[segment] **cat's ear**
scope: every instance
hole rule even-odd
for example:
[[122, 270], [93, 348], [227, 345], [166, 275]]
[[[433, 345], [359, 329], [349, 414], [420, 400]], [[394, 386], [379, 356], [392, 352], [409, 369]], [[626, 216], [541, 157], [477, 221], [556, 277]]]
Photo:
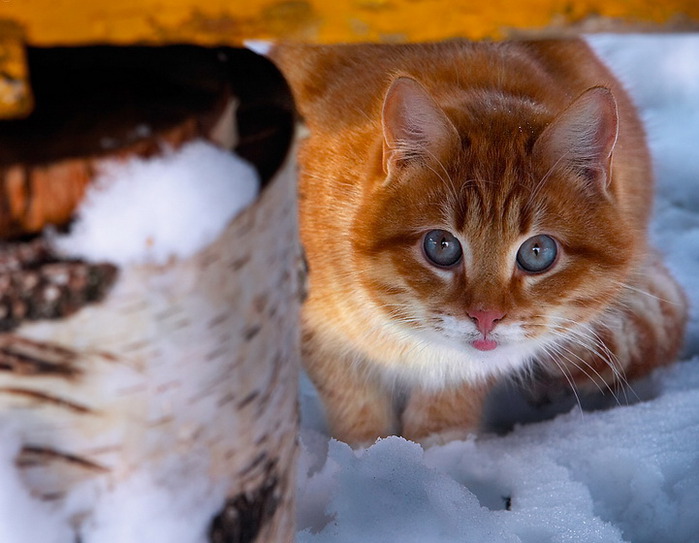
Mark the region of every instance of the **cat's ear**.
[[385, 173], [390, 174], [396, 168], [416, 160], [428, 161], [442, 160], [447, 152], [453, 150], [460, 140], [456, 129], [451, 121], [424, 87], [411, 77], [397, 77], [390, 86], [384, 98], [382, 120], [384, 140], [383, 151], [383, 165]]
[[549, 125], [538, 138], [534, 145], [533, 154], [535, 160], [540, 161], [549, 168], [562, 167], [570, 169], [594, 186], [606, 189], [609, 183], [612, 154], [618, 136], [618, 113], [616, 101], [611, 91], [605, 87], [594, 87], [587, 90], [580, 96]]

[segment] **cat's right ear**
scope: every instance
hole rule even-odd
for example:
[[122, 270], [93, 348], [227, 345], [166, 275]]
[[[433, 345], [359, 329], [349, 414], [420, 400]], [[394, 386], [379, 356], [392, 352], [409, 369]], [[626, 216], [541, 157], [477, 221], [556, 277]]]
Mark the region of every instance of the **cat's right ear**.
[[395, 169], [415, 161], [443, 161], [446, 153], [453, 150], [460, 140], [458, 133], [453, 124], [422, 84], [409, 77], [397, 77], [386, 92], [383, 105], [382, 118], [384, 140], [383, 147], [383, 171], [390, 176]]

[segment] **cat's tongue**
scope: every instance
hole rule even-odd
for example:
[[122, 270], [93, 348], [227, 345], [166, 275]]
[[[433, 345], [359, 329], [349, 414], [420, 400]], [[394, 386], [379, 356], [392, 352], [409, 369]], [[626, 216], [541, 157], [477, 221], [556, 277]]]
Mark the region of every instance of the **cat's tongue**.
[[472, 342], [472, 346], [477, 349], [481, 351], [490, 351], [495, 349], [498, 345], [496, 341], [485, 339], [479, 339]]

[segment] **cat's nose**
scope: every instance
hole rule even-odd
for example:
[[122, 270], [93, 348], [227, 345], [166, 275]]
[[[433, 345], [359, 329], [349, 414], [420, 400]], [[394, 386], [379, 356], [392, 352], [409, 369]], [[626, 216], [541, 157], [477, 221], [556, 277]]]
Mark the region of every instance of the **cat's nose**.
[[492, 310], [469, 310], [467, 313], [469, 317], [473, 320], [479, 330], [484, 336], [493, 330], [497, 323], [504, 318], [505, 314], [501, 312]]

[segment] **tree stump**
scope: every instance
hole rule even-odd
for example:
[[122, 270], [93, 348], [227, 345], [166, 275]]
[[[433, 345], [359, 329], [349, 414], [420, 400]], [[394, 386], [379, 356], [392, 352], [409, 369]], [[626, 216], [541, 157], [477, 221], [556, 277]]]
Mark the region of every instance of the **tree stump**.
[[[60, 505], [78, 490], [99, 496], [139, 473], [149, 472], [155, 480], [198, 480], [218, 502], [207, 525], [207, 538], [214, 543], [293, 541], [293, 495], [297, 424], [296, 386], [298, 354], [299, 258], [296, 222], [295, 166], [289, 149], [293, 124], [290, 95], [280, 75], [267, 61], [247, 51], [188, 47], [138, 48], [104, 48], [29, 50], [37, 108], [30, 119], [0, 123], [0, 203], [7, 212], [0, 216], [0, 234], [7, 240], [0, 250], [0, 356], [0, 422], [14, 421], [24, 445], [16, 462], [28, 487], [41, 499]], [[140, 264], [116, 267], [107, 262], [62, 261], [42, 239], [27, 237], [50, 225], [65, 228], [102, 159], [125, 154], [156, 155], [164, 144], [174, 147], [193, 137], [205, 137], [227, 145], [237, 138], [236, 151], [256, 165], [264, 184], [258, 200], [232, 220], [215, 241], [187, 259], [172, 259], [166, 265]], [[71, 511], [77, 539], [94, 519], [89, 505]], [[58, 88], [58, 78], [73, 78], [70, 93]], [[231, 99], [238, 102], [236, 123], [229, 120]]]

